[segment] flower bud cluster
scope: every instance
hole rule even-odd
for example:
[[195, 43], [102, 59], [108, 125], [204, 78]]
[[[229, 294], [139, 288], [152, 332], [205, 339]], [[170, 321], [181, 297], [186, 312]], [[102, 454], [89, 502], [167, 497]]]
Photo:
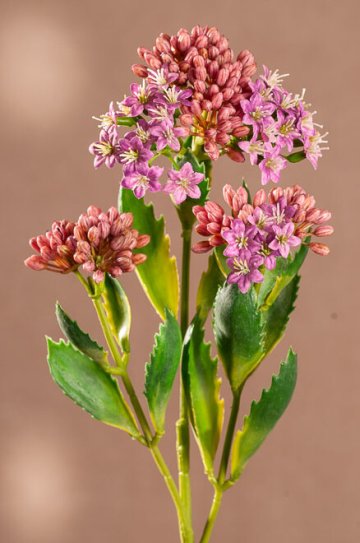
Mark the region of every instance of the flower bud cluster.
[[149, 68], [138, 64], [133, 66], [133, 72], [141, 77], [149, 77], [155, 71], [167, 70], [173, 76], [175, 84], [193, 91], [191, 104], [183, 104], [181, 108], [182, 114], [180, 119], [184, 126], [191, 128], [191, 133], [203, 138], [205, 150], [213, 161], [219, 157], [221, 149], [236, 161], [243, 161], [242, 153], [230, 145], [232, 137], [243, 137], [249, 133], [249, 128], [243, 125], [240, 102], [252, 94], [249, 84], [251, 77], [257, 69], [253, 55], [247, 50], [242, 51], [235, 57], [227, 39], [214, 27], [195, 26], [190, 32], [182, 28], [173, 36], [162, 33], [157, 39], [152, 51], [145, 48], [139, 48], [138, 52]]
[[141, 264], [146, 258], [145, 254], [138, 253], [134, 254], [133, 250], [141, 248], [148, 244], [150, 239], [148, 235], [140, 235], [138, 231], [132, 228], [133, 218], [132, 213], [120, 213], [112, 206], [106, 213], [94, 206], [90, 206], [85, 213], [81, 215], [76, 223], [65, 221], [66, 220], [54, 222], [50, 230], [44, 235], [40, 235], [30, 240], [30, 246], [39, 254], [30, 256], [25, 262], [26, 266], [34, 270], [47, 270], [65, 274], [76, 270], [82, 265], [84, 271], [91, 273], [94, 281], [98, 283], [102, 281], [107, 273], [115, 277], [127, 272], [133, 271], [136, 265]]
[[210, 201], [203, 206], [194, 206], [193, 211], [198, 221], [196, 231], [201, 235], [206, 236], [207, 240], [196, 243], [193, 248], [194, 252], [201, 253], [206, 252], [217, 246], [226, 245], [223, 254], [228, 257], [227, 263], [231, 271], [226, 279], [230, 283], [237, 283], [241, 292], [246, 293], [253, 283], [262, 282], [264, 269], [275, 269], [277, 258], [288, 258], [291, 249], [306, 243], [316, 254], [325, 255], [329, 254], [329, 249], [325, 244], [311, 241], [312, 236], [330, 236], [333, 232], [332, 226], [323, 224], [331, 218], [331, 212], [315, 207], [315, 199], [298, 185], [283, 189], [279, 187], [271, 190], [267, 196], [263, 189], [256, 192], [253, 201], [249, 201], [248, 193], [243, 186], [235, 191], [230, 185], [225, 185], [223, 192], [224, 199], [231, 209], [231, 215], [227, 215], [219, 204]]

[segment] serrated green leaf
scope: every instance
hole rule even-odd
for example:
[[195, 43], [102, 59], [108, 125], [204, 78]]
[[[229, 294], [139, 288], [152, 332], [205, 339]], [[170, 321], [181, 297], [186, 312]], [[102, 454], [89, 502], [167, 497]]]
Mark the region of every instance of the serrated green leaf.
[[129, 339], [131, 323], [131, 310], [128, 299], [125, 292], [119, 282], [108, 274], [106, 273], [102, 294], [103, 303], [112, 332], [117, 339], [123, 351], [127, 353], [130, 352], [130, 341]]
[[47, 337], [48, 353], [48, 363], [52, 377], [64, 393], [93, 417], [108, 425], [116, 427], [124, 430], [133, 436], [138, 437], [139, 433], [134, 419], [119, 389], [117, 381], [103, 370], [99, 364], [92, 359], [73, 347], [71, 343], [65, 343], [62, 339], [58, 344]]
[[257, 450], [271, 431], [285, 410], [289, 403], [296, 385], [297, 371], [297, 358], [295, 353], [290, 348], [287, 357], [285, 361], [281, 363], [279, 374], [273, 377], [271, 385], [268, 390], [263, 390], [260, 400], [257, 402], [253, 401], [251, 407], [249, 415], [244, 418], [244, 422], [242, 430], [237, 432], [233, 443], [231, 465], [231, 480], [234, 481], [239, 478], [249, 459]]
[[197, 292], [196, 305], [196, 310], [201, 322], [205, 323], [209, 312], [213, 306], [217, 291], [224, 282], [224, 278], [222, 273], [219, 268], [215, 255], [211, 254], [208, 261], [208, 270], [202, 274]]
[[166, 311], [166, 319], [164, 323], [160, 325], [159, 333], [155, 337], [155, 343], [149, 362], [146, 366], [145, 395], [147, 399], [152, 420], [157, 431], [160, 434], [164, 433], [165, 427], [165, 417], [167, 406], [176, 374], [181, 357], [182, 343], [182, 338], [180, 328], [178, 323], [174, 316], [168, 311]]
[[151, 238], [149, 244], [141, 249], [141, 253], [146, 254], [147, 260], [140, 265], [136, 267], [136, 271], [144, 290], [150, 301], [162, 319], [165, 319], [165, 308], [169, 308], [176, 317], [178, 311], [179, 293], [179, 282], [176, 261], [175, 257], [170, 257], [170, 241], [169, 237], [165, 232], [165, 225], [163, 215], [158, 219], [155, 218], [153, 204], [146, 205], [143, 199], [137, 199], [131, 190], [120, 188], [119, 203], [120, 211], [125, 212], [132, 212], [134, 217], [134, 227], [142, 234], [148, 234]]
[[300, 276], [296, 275], [284, 289], [280, 293], [272, 305], [268, 307], [268, 309], [262, 312], [262, 317], [264, 324], [264, 335], [263, 339], [264, 343], [264, 349], [267, 354], [273, 349], [280, 340], [286, 328], [290, 314], [294, 309], [294, 304], [297, 297], [298, 287], [299, 289]]
[[264, 356], [263, 337], [263, 324], [260, 311], [258, 310], [254, 288], [250, 289], [246, 294], [241, 293], [236, 285], [225, 284], [217, 293], [214, 308], [213, 329], [220, 357], [233, 390], [237, 390], [258, 365]]
[[204, 343], [204, 332], [199, 318], [196, 317], [189, 328], [185, 340], [183, 363], [183, 369], [184, 383], [190, 407], [191, 420], [199, 446], [205, 468], [210, 475], [213, 471], [213, 463], [220, 437], [224, 414], [224, 402], [220, 399], [219, 392], [221, 381], [217, 375], [217, 360], [210, 357], [210, 343]]
[[214, 254], [219, 268], [222, 273], [224, 278], [226, 278], [230, 272], [230, 270], [227, 264], [227, 257], [225, 257], [223, 253], [225, 248], [225, 245], [221, 245], [223, 246], [219, 246], [214, 249]]
[[308, 248], [306, 245], [302, 245], [298, 251], [294, 255], [290, 255], [287, 259], [282, 258], [278, 258], [276, 266], [273, 270], [266, 270], [264, 274], [264, 279], [258, 291], [258, 307], [264, 309], [275, 301], [282, 289], [286, 287], [298, 272], [304, 261], [308, 252]]
[[56, 316], [60, 327], [65, 336], [75, 347], [100, 364], [104, 364], [108, 363], [108, 356], [106, 351], [86, 333], [81, 330], [76, 321], [72, 320], [65, 312], [61, 306], [57, 301], [56, 306]]

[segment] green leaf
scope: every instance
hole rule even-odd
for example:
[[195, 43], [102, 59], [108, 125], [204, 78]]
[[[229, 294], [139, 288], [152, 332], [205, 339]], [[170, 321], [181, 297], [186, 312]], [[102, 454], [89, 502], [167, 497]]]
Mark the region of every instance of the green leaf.
[[86, 355], [102, 365], [108, 363], [108, 356], [106, 351], [86, 333], [81, 330], [76, 321], [72, 320], [65, 312], [58, 302], [56, 304], [56, 316], [60, 327], [66, 338], [78, 349]]
[[217, 293], [214, 308], [213, 329], [220, 357], [233, 390], [237, 390], [247, 378], [255, 369], [260, 362], [264, 355], [263, 340], [263, 325], [260, 312], [257, 307], [255, 290], [251, 288], [246, 294], [241, 293], [237, 285], [225, 284]]
[[221, 245], [223, 246], [219, 246], [214, 249], [214, 253], [218, 266], [222, 273], [225, 278], [229, 275], [230, 271], [226, 261], [227, 261], [227, 257], [225, 257], [223, 253], [225, 248], [225, 245]]
[[135, 437], [139, 436], [136, 423], [119, 389], [117, 381], [103, 370], [99, 364], [92, 359], [73, 347], [71, 343], [65, 343], [62, 339], [58, 344], [47, 337], [48, 353], [48, 361], [51, 375], [63, 392], [93, 417], [107, 424], [124, 430]]
[[196, 310], [201, 322], [205, 323], [209, 312], [213, 306], [218, 289], [224, 282], [224, 278], [222, 273], [219, 268], [215, 255], [211, 254], [208, 261], [208, 270], [202, 274], [197, 292], [196, 305]]
[[266, 270], [264, 274], [264, 279], [258, 291], [258, 307], [265, 309], [273, 303], [280, 293], [282, 289], [286, 287], [298, 272], [303, 263], [308, 252], [308, 248], [306, 245], [302, 245], [298, 251], [294, 255], [290, 255], [287, 259], [282, 258], [278, 258], [276, 266], [273, 270]]
[[155, 337], [155, 343], [153, 351], [150, 358], [150, 362], [146, 364], [145, 395], [147, 399], [152, 420], [157, 431], [160, 434], [164, 433], [165, 427], [165, 417], [167, 406], [176, 374], [180, 362], [182, 346], [182, 338], [180, 328], [178, 323], [174, 316], [168, 311], [166, 311], [166, 319], [164, 323], [160, 325], [159, 333]]
[[280, 293], [273, 304], [265, 311], [262, 312], [262, 316], [264, 324], [264, 349], [267, 354], [273, 349], [280, 340], [283, 335], [289, 319], [290, 314], [294, 309], [294, 304], [296, 300], [300, 280], [300, 276], [296, 275], [284, 289]]
[[249, 459], [257, 450], [278, 421], [285, 410], [289, 403], [296, 385], [297, 371], [297, 358], [295, 353], [290, 349], [288, 353], [286, 361], [281, 364], [279, 374], [273, 377], [271, 385], [268, 390], [263, 390], [260, 400], [252, 403], [249, 415], [244, 418], [244, 422], [242, 430], [237, 433], [235, 437], [232, 451], [231, 470], [231, 480], [234, 481], [239, 478]]
[[148, 234], [151, 238], [149, 244], [141, 249], [141, 253], [146, 254], [147, 260], [140, 265], [136, 267], [136, 271], [144, 290], [150, 301], [162, 319], [165, 319], [165, 308], [169, 308], [176, 317], [178, 311], [179, 293], [179, 282], [176, 261], [175, 257], [170, 257], [170, 241], [169, 236], [165, 234], [165, 226], [163, 217], [156, 219], [154, 213], [153, 204], [146, 205], [143, 199], [137, 199], [131, 190], [121, 188], [119, 196], [119, 205], [121, 212], [132, 212], [134, 216], [134, 227], [142, 234]]
[[306, 155], [304, 151], [300, 151], [293, 153], [284, 157], [287, 160], [292, 163], [297, 163], [305, 159], [306, 157]]
[[122, 287], [119, 282], [108, 274], [106, 274], [102, 293], [102, 297], [109, 324], [114, 335], [117, 339], [123, 351], [127, 353], [130, 352], [130, 343], [129, 338], [131, 323], [131, 311], [128, 299]]
[[196, 317], [189, 328], [185, 340], [183, 364], [183, 375], [190, 408], [191, 420], [199, 446], [205, 468], [209, 474], [213, 474], [213, 463], [220, 437], [224, 414], [224, 402], [220, 399], [219, 392], [221, 381], [217, 375], [217, 360], [210, 357], [210, 344], [204, 343], [204, 331], [201, 325], [200, 319]]

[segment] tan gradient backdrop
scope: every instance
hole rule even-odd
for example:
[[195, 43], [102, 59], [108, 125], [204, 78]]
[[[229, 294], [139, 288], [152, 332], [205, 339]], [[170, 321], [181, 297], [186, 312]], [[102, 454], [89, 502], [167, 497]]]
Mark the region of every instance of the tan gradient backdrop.
[[[54, 218], [75, 218], [91, 203], [106, 207], [115, 204], [120, 170], [94, 172], [87, 148], [98, 132], [91, 115], [104, 112], [110, 99], [121, 98], [133, 78], [129, 66], [137, 61], [136, 46], [150, 46], [161, 31], [173, 33], [180, 27], [214, 23], [228, 36], [235, 51], [249, 47], [259, 62], [292, 74], [288, 84], [293, 91], [308, 87], [308, 96], [330, 133], [331, 150], [321, 162], [317, 174], [308, 163], [286, 169], [283, 182], [302, 184], [316, 195], [321, 206], [334, 210], [336, 233], [331, 242], [332, 254], [327, 260], [311, 255], [304, 267], [300, 297], [284, 342], [250, 382], [242, 411], [268, 382], [290, 343], [298, 351], [300, 366], [298, 385], [291, 406], [267, 442], [251, 461], [239, 485], [227, 493], [214, 535], [214, 542], [269, 543], [357, 543], [360, 539], [359, 497], [359, 334], [358, 239], [359, 161], [358, 136], [359, 58], [358, 23], [360, 14], [357, 1], [237, 1], [171, 3], [103, 0], [23, 1], [2, 2], [1, 13], [1, 195], [2, 292], [1, 347], [1, 516], [0, 539], [3, 543], [110, 543], [125, 542], [170, 543], [177, 541], [176, 520], [167, 492], [146, 450], [123, 434], [94, 421], [63, 396], [53, 383], [46, 367], [44, 334], [60, 337], [53, 311], [56, 298], [87, 329], [97, 335], [96, 321], [91, 308], [74, 278], [26, 271], [21, 262], [29, 253], [27, 238], [46, 229]], [[124, 281], [133, 305], [133, 359], [130, 370], [141, 391], [144, 366], [158, 322], [133, 275]], [[197, 452], [193, 447], [195, 529], [200, 532], [212, 497], [203, 475]], [[216, 193], [224, 182], [239, 184], [244, 174], [252, 187], [259, 186], [259, 172], [248, 165], [239, 166], [224, 158], [215, 165]], [[171, 466], [175, 467], [172, 445], [177, 404], [174, 397], [168, 414], [169, 434], [162, 446]], [[174, 251], [180, 252], [176, 219], [167, 198], [158, 198], [157, 205], [168, 213]], [[206, 260], [201, 256], [193, 259], [193, 277], [197, 279]]]

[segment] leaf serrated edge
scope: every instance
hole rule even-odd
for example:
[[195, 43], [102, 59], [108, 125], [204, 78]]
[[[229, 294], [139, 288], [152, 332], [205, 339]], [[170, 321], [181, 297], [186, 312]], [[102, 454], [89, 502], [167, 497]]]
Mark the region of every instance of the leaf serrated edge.
[[[257, 400], [253, 400], [250, 405], [250, 410], [248, 414], [243, 417], [243, 424], [241, 429], [237, 431], [234, 440], [232, 450], [236, 444], [240, 441], [242, 436], [246, 430], [246, 424], [258, 406], [270, 393], [272, 388], [280, 379], [282, 370], [293, 360], [295, 361], [295, 372], [294, 387], [291, 393], [288, 401], [284, 408], [283, 412], [285, 411], [291, 400], [297, 380], [297, 355], [290, 346], [285, 360], [281, 361], [278, 373], [272, 375], [271, 381], [269, 387], [262, 389], [261, 397]], [[234, 482], [239, 478], [247, 464], [248, 459], [244, 464], [241, 469], [235, 470], [235, 474], [232, 465], [231, 469], [231, 481]], [[279, 422], [277, 420], [275, 424], [272, 428]]]
[[[67, 313], [64, 310], [59, 301], [56, 301], [55, 308], [55, 312], [58, 322], [60, 328], [63, 333], [76, 350], [82, 352], [71, 340], [67, 335], [64, 329], [62, 328], [61, 321], [58, 317], [58, 310], [63, 313], [66, 319], [68, 319], [72, 324], [76, 326], [83, 336], [87, 338], [92, 345], [104, 354], [104, 361], [105, 363], [109, 360], [107, 359], [108, 355], [107, 351], [102, 346], [98, 344], [96, 340], [92, 339], [89, 333], [83, 331], [78, 324], [76, 320], [71, 319]], [[44, 336], [47, 338], [49, 336]]]
[[[61, 385], [56, 379], [53, 373], [51, 364], [49, 359], [50, 355], [50, 347], [62, 345], [70, 351], [73, 349], [79, 353], [85, 360], [88, 359], [93, 360], [96, 365], [96, 362], [77, 348], [71, 343], [67, 342], [60, 338], [58, 342], [55, 341], [47, 335], [45, 337], [47, 344], [47, 361], [50, 374], [55, 384], [59, 387], [63, 394], [79, 407], [92, 418], [112, 427], [123, 430], [131, 436], [135, 438], [139, 438], [141, 434], [137, 431], [137, 433], [131, 432], [130, 429], [123, 426], [110, 423], [99, 418], [92, 414], [67, 393]], [[126, 410], [130, 420], [132, 421], [136, 430], [137, 430], [137, 424], [135, 419], [125, 400], [119, 387], [118, 381], [112, 376], [104, 372], [109, 378], [115, 384], [120, 397], [120, 400]], [[101, 370], [101, 366], [98, 366]]]

